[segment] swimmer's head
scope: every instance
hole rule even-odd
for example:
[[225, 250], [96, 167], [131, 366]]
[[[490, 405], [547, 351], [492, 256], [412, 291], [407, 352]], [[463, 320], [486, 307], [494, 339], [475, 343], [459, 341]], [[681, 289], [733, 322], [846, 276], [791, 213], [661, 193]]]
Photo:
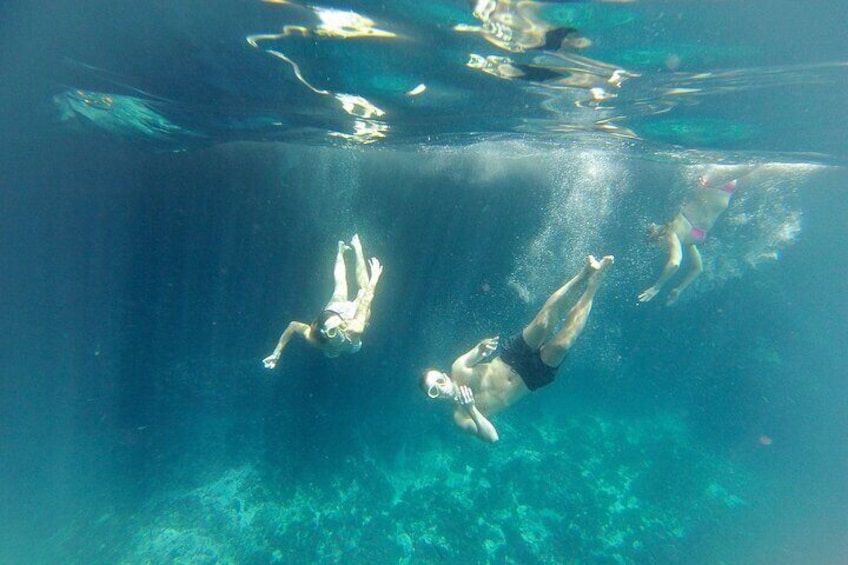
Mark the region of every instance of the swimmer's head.
[[707, 187], [710, 185], [711, 179], [708, 175], [704, 174], [703, 174], [698, 177], [698, 182], [699, 186], [703, 187]]
[[424, 393], [431, 399], [444, 399], [453, 400], [456, 395], [456, 387], [446, 373], [434, 368], [429, 368], [422, 373], [419, 382], [419, 386]]
[[328, 310], [324, 310], [312, 324], [312, 333], [318, 342], [325, 344], [335, 343], [344, 341], [344, 335], [340, 326], [343, 324], [344, 320], [335, 312]]
[[647, 234], [648, 238], [652, 241], [656, 241], [660, 239], [667, 231], [667, 225], [659, 225], [654, 223], [650, 223], [647, 228]]

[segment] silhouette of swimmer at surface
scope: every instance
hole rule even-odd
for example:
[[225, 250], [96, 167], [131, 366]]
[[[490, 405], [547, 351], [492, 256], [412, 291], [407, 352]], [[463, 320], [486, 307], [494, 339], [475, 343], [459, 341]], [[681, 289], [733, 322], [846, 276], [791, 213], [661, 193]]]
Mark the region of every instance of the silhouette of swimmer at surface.
[[519, 53], [531, 50], [557, 51], [561, 49], [584, 49], [591, 46], [591, 41], [581, 35], [577, 29], [548, 21], [544, 13], [549, 6], [548, 2], [537, 2], [529, 0], [470, 0], [468, 3], [472, 10], [472, 16], [482, 24], [478, 27], [460, 24], [454, 27], [455, 31], [480, 33], [489, 43], [512, 53]]
[[[497, 430], [488, 418], [508, 407], [529, 393], [553, 382], [560, 367], [585, 325], [592, 307], [594, 296], [606, 271], [614, 262], [613, 256], [606, 256], [599, 261], [590, 255], [581, 271], [552, 294], [532, 321], [520, 332], [501, 341], [498, 336], [481, 340], [475, 347], [454, 361], [449, 374], [434, 368], [424, 370], [419, 382], [421, 389], [430, 399], [447, 401], [453, 405], [453, 418], [457, 426], [485, 441], [494, 442], [500, 439]], [[557, 327], [565, 317], [562, 327]], [[582, 287], [583, 293], [577, 298]]]
[[[273, 353], [263, 360], [264, 367], [274, 369], [278, 363], [283, 350], [293, 335], [299, 335], [305, 339], [308, 344], [320, 350], [328, 357], [336, 357], [343, 354], [350, 354], [358, 352], [362, 345], [362, 336], [370, 320], [372, 303], [376, 287], [382, 273], [382, 266], [377, 258], [370, 258], [367, 267], [359, 237], [356, 234], [352, 237], [349, 248], [343, 241], [339, 241], [334, 270], [335, 287], [331, 299], [312, 324], [291, 321], [281, 336]], [[355, 277], [359, 288], [354, 300], [349, 299], [346, 268], [344, 254], [352, 249], [356, 256]], [[367, 272], [370, 265], [370, 278]]]

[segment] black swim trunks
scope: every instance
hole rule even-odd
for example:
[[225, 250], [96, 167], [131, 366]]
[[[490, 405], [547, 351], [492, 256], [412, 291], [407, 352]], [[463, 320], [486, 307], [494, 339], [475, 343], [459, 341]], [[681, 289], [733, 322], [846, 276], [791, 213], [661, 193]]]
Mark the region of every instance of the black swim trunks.
[[524, 340], [521, 332], [518, 333], [500, 341], [499, 346], [499, 357], [515, 371], [522, 379], [529, 390], [534, 391], [553, 382], [559, 367], [552, 367], [543, 363], [538, 350], [531, 349]]

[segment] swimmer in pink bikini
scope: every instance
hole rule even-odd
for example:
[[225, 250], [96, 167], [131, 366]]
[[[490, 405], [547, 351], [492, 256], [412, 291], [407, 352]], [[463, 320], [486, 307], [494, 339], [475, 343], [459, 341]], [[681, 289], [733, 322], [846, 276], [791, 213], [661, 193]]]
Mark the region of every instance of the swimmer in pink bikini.
[[702, 243], [717, 220], [729, 206], [730, 200], [737, 187], [737, 179], [752, 173], [753, 167], [716, 167], [714, 172], [699, 176], [699, 186], [682, 206], [674, 219], [662, 226], [651, 224], [649, 230], [650, 237], [668, 251], [668, 259], [657, 281], [638, 295], [639, 302], [647, 302], [654, 298], [679, 268], [684, 257], [690, 262], [690, 268], [680, 283], [670, 291], [667, 300], [668, 305], [674, 304], [682, 293], [703, 271], [702, 259], [697, 244]]

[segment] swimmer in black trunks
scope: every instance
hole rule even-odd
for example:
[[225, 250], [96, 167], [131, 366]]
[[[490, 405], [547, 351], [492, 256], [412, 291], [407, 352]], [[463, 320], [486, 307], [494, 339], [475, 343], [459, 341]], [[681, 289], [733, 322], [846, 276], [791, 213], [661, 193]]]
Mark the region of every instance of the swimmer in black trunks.
[[[599, 261], [590, 255], [579, 273], [550, 296], [534, 319], [519, 333], [505, 340], [500, 345], [498, 336], [485, 339], [453, 363], [450, 375], [433, 368], [424, 371], [420, 379], [420, 387], [429, 398], [447, 400], [454, 405], [454, 421], [460, 428], [486, 441], [495, 442], [499, 437], [496, 429], [487, 418], [511, 405], [530, 392], [551, 383], [574, 342], [584, 327], [591, 309], [595, 293], [607, 268], [613, 264], [613, 256], [606, 256]], [[578, 299], [573, 301], [584, 284], [585, 289]], [[564, 318], [561, 329], [558, 323]]]

